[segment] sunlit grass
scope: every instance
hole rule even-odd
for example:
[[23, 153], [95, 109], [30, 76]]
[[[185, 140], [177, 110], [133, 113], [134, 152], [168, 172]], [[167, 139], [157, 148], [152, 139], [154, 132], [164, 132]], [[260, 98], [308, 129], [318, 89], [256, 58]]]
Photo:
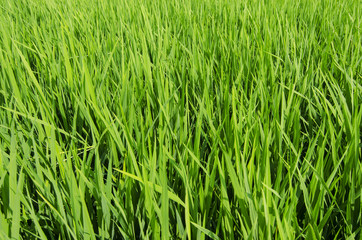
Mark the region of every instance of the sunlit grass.
[[358, 1], [308, 0], [304, 1], [280, 0], [263, 1], [249, 0], [174, 0], [170, 1], [122, 0], [17, 0], [0, 0], [0, 239], [353, 239], [362, 239], [362, 195], [361, 131], [362, 113], [362, 4]]

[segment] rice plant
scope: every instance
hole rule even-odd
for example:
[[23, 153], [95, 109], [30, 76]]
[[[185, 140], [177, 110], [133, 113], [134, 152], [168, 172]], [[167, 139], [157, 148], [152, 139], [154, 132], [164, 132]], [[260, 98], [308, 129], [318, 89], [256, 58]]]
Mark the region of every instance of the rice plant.
[[0, 0], [0, 239], [257, 239], [362, 239], [362, 160], [362, 4], [360, 0], [169, 0], [16, 0]]

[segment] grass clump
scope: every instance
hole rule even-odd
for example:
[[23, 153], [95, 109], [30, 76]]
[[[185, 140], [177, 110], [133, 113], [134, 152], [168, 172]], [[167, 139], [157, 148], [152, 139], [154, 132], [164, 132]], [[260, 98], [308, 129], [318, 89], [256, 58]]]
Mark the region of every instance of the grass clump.
[[362, 39], [361, 35], [362, 7], [359, 1], [308, 0], [304, 1], [280, 0], [265, 1], [177, 0], [170, 1], [122, 0], [45, 0], [19, 1], [0, 0], [0, 239], [362, 239], [361, 188], [362, 184], [361, 141], [362, 99]]

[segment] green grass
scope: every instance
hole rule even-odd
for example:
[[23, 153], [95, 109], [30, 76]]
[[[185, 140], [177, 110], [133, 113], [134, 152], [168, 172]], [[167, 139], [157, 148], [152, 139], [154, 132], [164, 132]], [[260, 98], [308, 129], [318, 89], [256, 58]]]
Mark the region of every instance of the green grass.
[[362, 3], [358, 0], [270, 0], [198, 0], [61, 0], [0, 0], [0, 239], [257, 239], [362, 239], [362, 152]]

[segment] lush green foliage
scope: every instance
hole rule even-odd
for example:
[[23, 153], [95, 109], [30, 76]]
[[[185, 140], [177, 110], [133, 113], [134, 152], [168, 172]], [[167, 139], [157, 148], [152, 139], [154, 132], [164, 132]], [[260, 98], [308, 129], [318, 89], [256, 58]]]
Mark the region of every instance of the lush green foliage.
[[362, 239], [361, 188], [362, 184], [361, 141], [362, 99], [362, 3], [358, 0], [273, 0], [269, 1], [245, 0], [154, 0], [0, 0], [0, 239], [190, 239]]

